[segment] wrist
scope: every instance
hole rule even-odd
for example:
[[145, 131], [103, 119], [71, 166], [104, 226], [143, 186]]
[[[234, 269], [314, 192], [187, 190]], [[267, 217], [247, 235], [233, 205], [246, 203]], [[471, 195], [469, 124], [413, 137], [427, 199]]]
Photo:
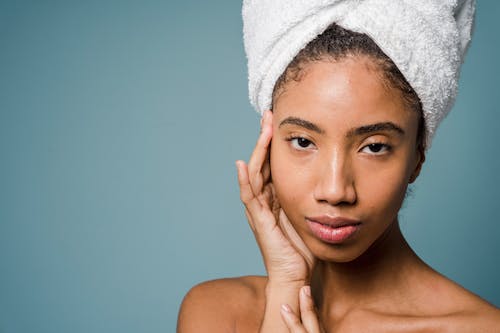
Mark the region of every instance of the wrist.
[[269, 278], [265, 288], [266, 303], [264, 317], [259, 331], [260, 333], [269, 332], [275, 333], [288, 332], [289, 331], [282, 319], [280, 311], [283, 304], [288, 304], [294, 313], [299, 313], [299, 292], [301, 287], [305, 285], [305, 281], [300, 280], [294, 281], [286, 281], [273, 279]]
[[283, 277], [276, 274], [275, 275], [271, 274], [269, 274], [267, 280], [267, 284], [269, 285], [278, 286], [282, 285], [283, 286], [302, 286], [306, 284], [308, 284], [308, 278], [306, 277], [301, 278], [289, 277]]
[[265, 292], [268, 296], [272, 294], [286, 294], [290, 293], [294, 295], [305, 285], [308, 283], [304, 280], [289, 281], [277, 280], [273, 280], [269, 278], [265, 288]]

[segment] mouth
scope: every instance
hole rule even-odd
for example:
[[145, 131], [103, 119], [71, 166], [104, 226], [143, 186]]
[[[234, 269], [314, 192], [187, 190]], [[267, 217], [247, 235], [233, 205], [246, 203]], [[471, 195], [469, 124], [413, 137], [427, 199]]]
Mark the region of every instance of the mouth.
[[316, 237], [325, 242], [332, 244], [340, 244], [352, 238], [361, 228], [361, 221], [340, 217], [332, 217], [324, 215], [326, 216], [311, 217], [307, 217], [306, 220], [308, 226], [311, 231]]

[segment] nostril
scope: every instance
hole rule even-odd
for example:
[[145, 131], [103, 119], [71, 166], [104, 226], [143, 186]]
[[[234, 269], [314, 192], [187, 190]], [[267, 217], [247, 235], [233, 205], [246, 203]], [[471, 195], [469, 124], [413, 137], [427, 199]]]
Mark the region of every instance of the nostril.
[[317, 191], [315, 196], [317, 201], [323, 203], [327, 203], [333, 205], [348, 204], [352, 204], [356, 202], [357, 198], [354, 190], [350, 188], [346, 188], [348, 189], [344, 189], [337, 191]]
[[350, 206], [356, 204], [358, 198], [354, 195], [351, 196], [344, 196], [343, 198], [339, 198], [335, 199], [334, 198], [328, 199], [317, 199], [317, 203], [324, 204], [336, 206]]

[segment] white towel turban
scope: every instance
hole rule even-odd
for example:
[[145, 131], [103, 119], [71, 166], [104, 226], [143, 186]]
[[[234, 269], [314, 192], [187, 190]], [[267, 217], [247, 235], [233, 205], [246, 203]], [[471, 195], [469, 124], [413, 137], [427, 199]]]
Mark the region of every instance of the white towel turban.
[[275, 83], [296, 54], [333, 22], [346, 29], [367, 34], [392, 60], [418, 95], [422, 103], [427, 132], [427, 145], [429, 146], [437, 126], [450, 110], [455, 100], [460, 67], [471, 38], [475, 7], [475, 0], [244, 0], [242, 8], [244, 43], [248, 61], [249, 91], [250, 102], [260, 114], [271, 107], [272, 94]]

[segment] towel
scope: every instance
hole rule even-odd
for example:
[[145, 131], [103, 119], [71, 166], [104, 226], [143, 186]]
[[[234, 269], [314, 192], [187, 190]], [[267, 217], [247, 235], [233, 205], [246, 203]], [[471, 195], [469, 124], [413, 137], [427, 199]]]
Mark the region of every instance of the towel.
[[248, 77], [249, 99], [256, 110], [261, 113], [271, 108], [272, 94], [275, 83], [298, 52], [334, 22], [345, 29], [367, 34], [396, 65], [417, 94], [421, 101], [427, 130], [427, 147], [429, 147], [437, 127], [451, 109], [456, 98], [460, 68], [471, 39], [475, 9], [475, 0], [265, 0], [243, 0], [242, 12], [244, 45], [248, 63]]

